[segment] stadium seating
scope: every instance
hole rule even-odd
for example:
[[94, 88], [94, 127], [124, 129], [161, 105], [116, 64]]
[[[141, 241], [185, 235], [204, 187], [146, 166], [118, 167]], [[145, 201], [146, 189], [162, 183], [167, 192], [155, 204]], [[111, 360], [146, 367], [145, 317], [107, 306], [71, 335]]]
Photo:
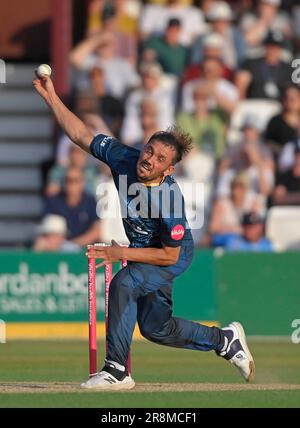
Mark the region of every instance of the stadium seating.
[[292, 206], [276, 206], [271, 208], [268, 212], [267, 222], [266, 227], [266, 234], [269, 239], [274, 243], [275, 249], [280, 250], [287, 250], [300, 249], [300, 207]]
[[281, 105], [279, 102], [270, 100], [262, 99], [250, 99], [241, 101], [236, 109], [233, 113], [231, 117], [230, 124], [228, 132], [227, 140], [229, 144], [233, 144], [240, 140], [241, 134], [241, 128], [245, 120], [250, 117], [257, 119], [258, 126], [261, 130], [265, 129], [268, 122], [273, 116], [279, 113], [281, 109]]
[[41, 163], [51, 158], [53, 147], [52, 141], [53, 135], [53, 122], [46, 104], [32, 89], [33, 71], [36, 65], [7, 64], [7, 84], [1, 85], [0, 94], [0, 232], [0, 246], [15, 246], [22, 245], [33, 233], [42, 211], [42, 202], [41, 189], [42, 185], [41, 170]]

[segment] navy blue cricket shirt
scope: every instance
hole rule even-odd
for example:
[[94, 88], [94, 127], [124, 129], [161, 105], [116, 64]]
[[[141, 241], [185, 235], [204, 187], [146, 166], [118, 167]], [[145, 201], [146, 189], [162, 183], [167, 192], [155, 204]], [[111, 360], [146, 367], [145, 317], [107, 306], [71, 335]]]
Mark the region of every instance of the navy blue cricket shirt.
[[105, 163], [110, 167], [115, 185], [118, 190], [124, 228], [131, 247], [139, 248], [150, 247], [161, 248], [163, 245], [173, 247], [194, 245], [192, 235], [185, 214], [184, 200], [180, 188], [172, 176], [167, 176], [161, 184], [156, 186], [146, 186], [138, 181], [136, 169], [140, 151], [134, 148], [122, 144], [115, 138], [100, 134], [92, 142], [90, 148], [92, 155]]

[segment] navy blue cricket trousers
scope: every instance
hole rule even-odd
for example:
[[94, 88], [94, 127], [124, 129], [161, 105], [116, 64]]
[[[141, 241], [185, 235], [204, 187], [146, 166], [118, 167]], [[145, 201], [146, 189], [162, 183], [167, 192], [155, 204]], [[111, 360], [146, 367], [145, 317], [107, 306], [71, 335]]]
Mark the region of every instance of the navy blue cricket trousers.
[[220, 350], [222, 346], [222, 331], [216, 327], [210, 327], [197, 323], [172, 316], [172, 288], [173, 280], [187, 269], [191, 262], [193, 254], [193, 247], [182, 245], [178, 262], [171, 266], [156, 266], [144, 263], [128, 262], [128, 266], [117, 273], [111, 282], [109, 295], [108, 348], [107, 359], [126, 366], [136, 320], [142, 335], [147, 339], [161, 345], [205, 351]]

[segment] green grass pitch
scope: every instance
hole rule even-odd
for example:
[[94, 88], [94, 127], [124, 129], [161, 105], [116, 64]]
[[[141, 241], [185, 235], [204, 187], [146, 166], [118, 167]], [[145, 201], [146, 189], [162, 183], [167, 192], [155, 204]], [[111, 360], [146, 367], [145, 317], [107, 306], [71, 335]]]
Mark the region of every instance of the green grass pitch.
[[[16, 341], [0, 345], [0, 407], [94, 407], [98, 408], [165, 407], [179, 408], [186, 407], [204, 408], [209, 407], [300, 407], [300, 345], [284, 342], [250, 343], [257, 367], [256, 381], [249, 386], [243, 382], [235, 368], [221, 358], [217, 358], [213, 352], [206, 353], [163, 347], [143, 341], [133, 343], [132, 358], [133, 376], [137, 384], [136, 390], [128, 392], [115, 393], [99, 392], [87, 392], [79, 389], [78, 385], [88, 377], [88, 344], [84, 341], [48, 341], [22, 342]], [[104, 343], [99, 343], [99, 361], [103, 356]]]

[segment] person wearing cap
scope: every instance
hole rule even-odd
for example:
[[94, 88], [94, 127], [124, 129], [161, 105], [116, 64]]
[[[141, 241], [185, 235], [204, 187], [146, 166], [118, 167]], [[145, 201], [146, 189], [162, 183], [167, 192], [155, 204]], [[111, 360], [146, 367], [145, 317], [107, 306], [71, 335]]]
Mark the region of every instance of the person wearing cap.
[[222, 247], [226, 250], [240, 252], [244, 251], [249, 252], [270, 252], [274, 251], [273, 245], [271, 241], [264, 236], [265, 226], [265, 221], [263, 217], [258, 214], [254, 212], [245, 213], [242, 219], [242, 233], [235, 235], [224, 235], [222, 238], [215, 242], [215, 246]]
[[248, 59], [241, 67], [236, 76], [236, 84], [239, 90], [241, 99], [247, 98], [252, 99], [261, 99], [280, 100], [287, 83], [290, 82], [292, 71], [291, 66], [281, 60], [281, 56], [284, 43], [284, 37], [282, 33], [278, 31], [274, 32], [270, 31], [264, 41], [265, 50], [264, 57], [257, 59]]
[[276, 186], [273, 194], [272, 203], [275, 205], [300, 205], [300, 144], [294, 144], [294, 161], [292, 167], [286, 171], [278, 174], [276, 182]]
[[80, 251], [81, 247], [77, 244], [67, 240], [67, 224], [65, 218], [58, 215], [50, 214], [44, 217], [40, 225], [37, 229], [37, 236], [33, 245], [33, 250], [37, 252], [73, 252]]
[[183, 46], [180, 42], [181, 24], [180, 20], [177, 18], [172, 18], [168, 21], [164, 36], [160, 37], [153, 36], [149, 38], [145, 45], [144, 54], [145, 54], [150, 50], [154, 52], [155, 60], [160, 63], [165, 73], [169, 73], [179, 77], [181, 76], [187, 64], [189, 51], [187, 47]]
[[291, 40], [293, 33], [293, 27], [290, 19], [287, 13], [281, 10], [280, 11], [281, 0], [259, 0], [257, 8], [254, 12], [249, 12], [243, 15], [240, 22], [240, 28], [243, 33], [248, 46], [247, 55], [253, 57], [257, 57], [261, 52], [261, 48], [266, 37], [269, 31], [278, 31], [282, 33], [285, 40]]
[[204, 41], [206, 36], [212, 33], [218, 34], [222, 37], [223, 47], [222, 58], [226, 66], [233, 70], [237, 68], [237, 66], [241, 64], [245, 56], [245, 45], [242, 34], [232, 23], [233, 15], [231, 8], [225, 1], [216, 1], [207, 9], [206, 18], [210, 26], [209, 30], [203, 34], [202, 34], [193, 42], [191, 53], [191, 63], [196, 64], [201, 62], [203, 58]]
[[164, 74], [162, 68], [158, 62], [143, 62], [140, 67], [140, 71], [142, 83], [140, 87], [132, 91], [127, 98], [125, 104], [125, 116], [121, 132], [121, 137], [123, 141], [130, 145], [142, 140], [143, 131], [141, 125], [141, 115], [140, 117], [142, 100], [146, 98], [151, 100], [157, 104], [158, 110], [158, 124], [160, 129], [164, 129], [173, 124], [174, 122], [174, 115], [173, 88], [164, 87]]
[[[224, 48], [224, 44], [223, 37], [218, 33], [212, 32], [207, 34], [203, 38], [203, 58], [209, 57], [218, 59], [222, 61], [222, 78], [227, 79], [225, 80], [233, 81], [234, 71], [226, 65], [223, 61], [224, 53], [223, 55]], [[182, 85], [190, 81], [201, 77], [202, 73], [202, 63], [197, 63], [195, 64], [191, 63], [185, 70], [181, 80]]]

